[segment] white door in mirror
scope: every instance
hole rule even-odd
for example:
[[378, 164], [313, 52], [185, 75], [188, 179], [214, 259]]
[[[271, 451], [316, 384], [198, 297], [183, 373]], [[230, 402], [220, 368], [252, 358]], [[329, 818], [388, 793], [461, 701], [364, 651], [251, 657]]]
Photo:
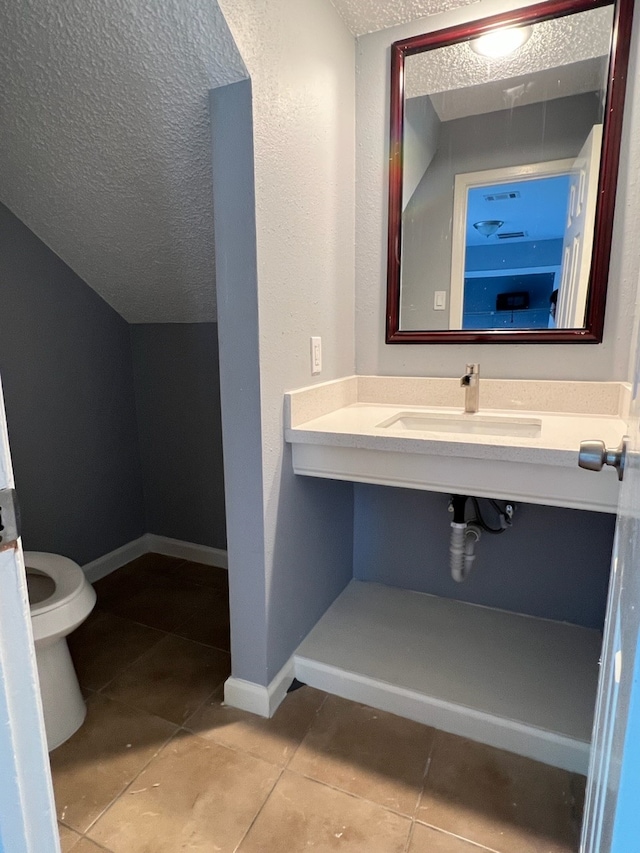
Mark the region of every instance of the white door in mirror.
[[563, 260], [560, 285], [555, 313], [555, 328], [580, 328], [584, 327], [591, 268], [592, 250], [598, 187], [600, 152], [602, 145], [603, 124], [595, 124], [574, 163], [571, 173], [571, 183], [566, 226], [563, 244]]

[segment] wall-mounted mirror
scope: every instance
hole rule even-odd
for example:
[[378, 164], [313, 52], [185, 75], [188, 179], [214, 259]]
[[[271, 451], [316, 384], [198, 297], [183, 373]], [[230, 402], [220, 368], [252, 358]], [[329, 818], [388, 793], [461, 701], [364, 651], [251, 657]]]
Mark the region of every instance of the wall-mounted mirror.
[[602, 336], [633, 0], [550, 0], [524, 9], [393, 43], [391, 54], [391, 127], [387, 313], [387, 343], [484, 342], [601, 342]]

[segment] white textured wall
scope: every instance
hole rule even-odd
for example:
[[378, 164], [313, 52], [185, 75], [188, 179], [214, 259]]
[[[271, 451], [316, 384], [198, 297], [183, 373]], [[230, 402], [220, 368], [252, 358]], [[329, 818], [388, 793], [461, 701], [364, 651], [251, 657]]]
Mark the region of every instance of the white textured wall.
[[[354, 240], [355, 42], [328, 0], [223, 0], [220, 4], [251, 77], [253, 97], [260, 366], [265, 547], [266, 604], [269, 642], [268, 673], [271, 678], [351, 575], [351, 544], [350, 485], [312, 482], [293, 475], [289, 451], [283, 441], [283, 395], [286, 390], [348, 374], [354, 371]], [[313, 380], [310, 374], [309, 336], [322, 336], [324, 367], [322, 375]], [[221, 352], [221, 372], [233, 372], [234, 366], [223, 361], [224, 348]], [[225, 432], [225, 456], [234, 437]], [[230, 551], [231, 574], [235, 555]]]
[[211, 87], [239, 79], [246, 74], [216, 0], [163, 0], [159, 3], [136, 0], [73, 0], [0, 3], [0, 200], [129, 322], [195, 322], [215, 319], [215, 303], [208, 92]]
[[460, 374], [466, 362], [479, 361], [485, 376], [517, 378], [624, 379], [627, 375], [640, 256], [637, 249], [637, 223], [640, 216], [640, 147], [632, 142], [640, 133], [640, 86], [632, 74], [637, 65], [638, 42], [636, 22], [626, 109], [604, 339], [602, 345], [385, 345], [387, 195], [388, 191], [389, 83], [389, 46], [394, 40], [522, 6], [521, 0], [484, 0], [474, 5], [359, 38], [357, 65], [356, 266], [356, 336], [357, 372], [361, 374], [454, 376]]

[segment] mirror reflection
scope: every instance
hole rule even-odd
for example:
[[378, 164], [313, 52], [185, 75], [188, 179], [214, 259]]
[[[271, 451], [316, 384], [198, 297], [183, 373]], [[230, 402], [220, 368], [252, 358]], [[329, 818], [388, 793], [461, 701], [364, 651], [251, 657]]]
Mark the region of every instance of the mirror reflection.
[[590, 276], [613, 14], [613, 7], [607, 6], [525, 27], [499, 30], [478, 39], [407, 55], [405, 65], [400, 292], [400, 330], [448, 330], [561, 329], [584, 327]]

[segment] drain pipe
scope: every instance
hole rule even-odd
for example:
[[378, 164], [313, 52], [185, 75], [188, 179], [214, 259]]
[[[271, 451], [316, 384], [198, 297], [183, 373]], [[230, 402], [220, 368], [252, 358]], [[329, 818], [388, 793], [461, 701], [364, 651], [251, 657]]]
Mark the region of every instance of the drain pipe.
[[481, 531], [480, 526], [465, 521], [465, 510], [468, 496], [456, 495], [451, 500], [450, 509], [453, 513], [452, 530], [450, 544], [450, 565], [452, 578], [457, 582], [463, 582], [468, 576], [472, 569], [475, 558], [475, 544], [480, 539]]

